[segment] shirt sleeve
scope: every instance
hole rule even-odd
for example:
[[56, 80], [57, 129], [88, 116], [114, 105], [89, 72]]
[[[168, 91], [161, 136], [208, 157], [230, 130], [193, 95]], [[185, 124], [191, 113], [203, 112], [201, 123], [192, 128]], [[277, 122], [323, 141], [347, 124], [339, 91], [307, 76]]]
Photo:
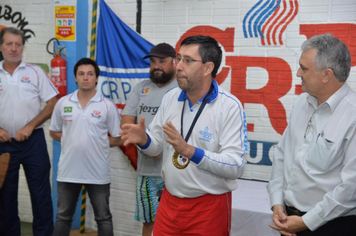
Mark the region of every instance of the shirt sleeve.
[[[245, 113], [240, 102], [232, 102], [228, 109], [224, 112], [227, 116], [216, 118], [221, 120], [221, 124], [218, 141], [220, 145], [219, 150], [215, 150], [213, 151], [208, 148], [202, 149], [199, 153], [199, 147], [196, 147], [195, 155], [191, 159], [191, 161], [195, 162], [198, 168], [224, 178], [233, 180], [241, 177], [244, 172], [246, 163], [245, 156], [247, 152], [247, 129]], [[204, 151], [204, 156], [201, 158], [195, 158], [203, 153], [201, 152]], [[222, 112], [217, 111], [218, 114]]]
[[108, 129], [112, 137], [118, 137], [120, 136], [119, 133], [121, 131], [120, 124], [120, 116], [118, 111], [114, 103], [106, 99], [105, 100], [106, 104], [107, 102], [108, 108]]
[[268, 184], [267, 185], [267, 189], [269, 196], [271, 208], [275, 205], [280, 205], [284, 206], [284, 195], [283, 191], [284, 175], [284, 155], [285, 139], [289, 134], [289, 127], [288, 125], [283, 135], [281, 140], [277, 145], [274, 151], [273, 166], [272, 164], [271, 178]]
[[38, 75], [39, 81], [39, 95], [42, 101], [46, 102], [57, 95], [58, 93], [57, 89], [55, 87], [49, 77], [43, 69], [37, 66], [36, 67], [36, 71]]
[[356, 137], [355, 133], [356, 131], [356, 127], [353, 127], [353, 134], [350, 140], [345, 141], [345, 150], [338, 150], [345, 153], [345, 157], [343, 162], [341, 174], [341, 183], [336, 186], [332, 191], [326, 193], [321, 201], [316, 204], [315, 207], [310, 210], [302, 217], [304, 222], [310, 230], [314, 231], [315, 230], [329, 221], [339, 217], [343, 216], [355, 208], [356, 204]]
[[[163, 133], [164, 115], [164, 108], [162, 109], [161, 110], [162, 106], [161, 104], [160, 110], [159, 108], [151, 123], [147, 126], [146, 127], [146, 135], [147, 133], [149, 139], [147, 143], [142, 147], [139, 148], [147, 155], [152, 156], [156, 156], [162, 152], [163, 150], [163, 143], [167, 141], [163, 139], [164, 131]], [[162, 104], [165, 104], [166, 97], [164, 96], [162, 100]]]
[[128, 99], [123, 111], [121, 115], [128, 115], [132, 116], [137, 117], [137, 108], [139, 101], [139, 96], [141, 85], [143, 83], [138, 83], [134, 88]]
[[63, 97], [57, 102], [52, 113], [51, 119], [50, 122], [49, 130], [57, 132], [62, 132], [63, 122], [61, 114], [61, 105], [63, 101], [66, 97]]

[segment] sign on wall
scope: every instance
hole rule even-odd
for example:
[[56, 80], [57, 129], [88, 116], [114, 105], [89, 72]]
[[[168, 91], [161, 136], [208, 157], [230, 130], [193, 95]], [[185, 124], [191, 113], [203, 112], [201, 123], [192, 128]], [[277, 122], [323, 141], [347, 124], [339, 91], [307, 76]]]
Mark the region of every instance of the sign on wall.
[[76, 41], [76, 32], [75, 27], [76, 15], [76, 11], [75, 6], [55, 6], [55, 36], [58, 40], [67, 41]]

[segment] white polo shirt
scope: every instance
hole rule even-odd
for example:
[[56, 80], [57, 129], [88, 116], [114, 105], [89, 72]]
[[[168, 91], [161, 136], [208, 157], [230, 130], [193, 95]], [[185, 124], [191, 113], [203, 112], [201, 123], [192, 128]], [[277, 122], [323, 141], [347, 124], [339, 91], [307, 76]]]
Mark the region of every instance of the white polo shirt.
[[114, 103], [109, 100], [98, 93], [92, 98], [83, 110], [77, 98], [78, 90], [62, 98], [58, 101], [53, 112], [49, 129], [56, 132], [62, 132], [61, 145], [61, 153], [58, 168], [58, 174], [57, 181], [65, 182], [89, 184], [106, 184], [110, 183], [109, 152], [109, 144], [108, 131], [114, 137], [118, 137], [120, 130], [120, 119], [118, 111]]
[[58, 94], [58, 93], [48, 76], [39, 66], [29, 64], [22, 62], [16, 69], [12, 75], [3, 69], [3, 65], [4, 61], [0, 61], [0, 127], [8, 132], [13, 138], [16, 133], [41, 112], [41, 102], [46, 102]]

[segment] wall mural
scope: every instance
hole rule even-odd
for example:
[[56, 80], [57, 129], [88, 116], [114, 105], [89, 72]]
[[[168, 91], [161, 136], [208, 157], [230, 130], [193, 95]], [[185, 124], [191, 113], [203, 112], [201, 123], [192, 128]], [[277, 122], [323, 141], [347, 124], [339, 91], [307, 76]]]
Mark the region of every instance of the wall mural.
[[[178, 51], [181, 41], [186, 37], [199, 34], [208, 35], [216, 38], [223, 48], [225, 52], [224, 64], [216, 78], [217, 82], [221, 84], [226, 80], [227, 84], [230, 84], [230, 92], [240, 99], [243, 104], [254, 104], [263, 105], [266, 109], [269, 121], [273, 129], [271, 136], [282, 135], [288, 123], [286, 109], [281, 100], [287, 96], [298, 95], [302, 93], [300, 84], [293, 84], [293, 71], [289, 63], [284, 59], [277, 56], [270, 57], [252, 56], [244, 56], [232, 55], [236, 46], [234, 43], [236, 35], [236, 28], [230, 27], [223, 29], [212, 26], [205, 25], [201, 25], [190, 28], [182, 35], [176, 44], [176, 51]], [[242, 21], [242, 30], [244, 38], [249, 39], [260, 38], [260, 43], [259, 48], [268, 47], [269, 51], [280, 50], [282, 46], [286, 47], [282, 37], [290, 24], [298, 15], [299, 5], [297, 0], [279, 0], [275, 1], [259, 1], [248, 10]], [[356, 34], [356, 24], [348, 23], [331, 23], [327, 24], [299, 24], [299, 35], [305, 35], [307, 39], [318, 34], [331, 33], [345, 42], [351, 52], [352, 58], [352, 66], [356, 65], [356, 45], [352, 39]], [[272, 164], [273, 148], [276, 145], [275, 138], [267, 139], [262, 140], [254, 139], [249, 139], [249, 154], [247, 158], [249, 164], [270, 166]], [[130, 81], [128, 82], [122, 79], [106, 79], [104, 83], [100, 84], [103, 95], [112, 99], [117, 103], [119, 108], [123, 107], [128, 96], [135, 84]], [[263, 87], [256, 89], [251, 89], [247, 87], [248, 77], [247, 72], [249, 68], [260, 68], [267, 72], [266, 79], [267, 83]], [[247, 117], [248, 122], [247, 126], [250, 133], [254, 132], [255, 128], [255, 124]], [[298, 61], [299, 57], [294, 59]]]
[[[282, 135], [287, 125], [287, 120], [286, 111], [280, 99], [292, 90], [295, 95], [302, 94], [301, 85], [295, 85], [294, 91], [292, 85], [292, 71], [289, 65], [284, 59], [276, 57], [262, 57], [240, 56], [225, 56], [226, 64], [216, 78], [219, 84], [223, 83], [231, 72], [231, 93], [238, 97], [242, 104], [251, 103], [264, 105], [267, 109], [270, 121], [273, 128], [277, 133]], [[331, 33], [336, 37], [340, 38], [348, 47], [351, 53], [351, 66], [356, 66], [356, 45], [352, 37], [356, 34], [356, 24], [343, 23], [341, 24], [301, 24], [299, 29], [300, 35], [305, 35], [308, 39], [315, 35], [327, 33]], [[233, 52], [234, 46], [234, 28], [227, 28], [224, 30], [209, 26], [198, 26], [188, 30], [180, 39], [176, 45], [178, 51], [180, 43], [186, 37], [198, 34], [208, 35], [215, 38], [223, 47], [226, 52]], [[250, 148], [250, 155], [249, 164], [271, 165], [270, 149], [277, 143], [254, 140], [249, 140]], [[268, 73], [268, 81], [266, 85], [259, 89], [246, 89], [246, 85], [247, 77], [246, 73], [248, 67], [259, 67], [265, 69]], [[248, 132], [254, 132], [254, 124], [248, 122]], [[257, 153], [262, 153], [262, 156], [258, 156]]]

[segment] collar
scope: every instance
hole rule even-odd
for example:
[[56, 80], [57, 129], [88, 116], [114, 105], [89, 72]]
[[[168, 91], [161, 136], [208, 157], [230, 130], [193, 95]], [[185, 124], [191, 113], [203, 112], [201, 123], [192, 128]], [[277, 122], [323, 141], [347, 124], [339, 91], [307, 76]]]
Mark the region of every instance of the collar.
[[[28, 64], [23, 61], [21, 61], [21, 63], [19, 65], [15, 70], [16, 72], [17, 68], [24, 67], [26, 67], [26, 65]], [[3, 59], [0, 63], [0, 70], [4, 71], [5, 72], [6, 72], [3, 67], [4, 61]]]
[[[212, 94], [211, 95], [208, 101], [207, 102], [207, 103], [211, 103], [212, 102], [217, 98], [219, 90], [217, 82], [214, 80], [212, 80], [213, 88]], [[178, 101], [183, 101], [188, 100], [190, 102], [187, 95], [185, 91], [182, 90], [182, 91], [179, 96], [178, 99]], [[207, 93], [198, 101], [202, 102], [205, 97], [206, 97]]]
[[[330, 96], [326, 102], [323, 103], [326, 105], [328, 105], [332, 113], [334, 111], [343, 98], [347, 95], [350, 89], [350, 88], [346, 82], [345, 82], [340, 89], [335, 92], [332, 96]], [[314, 97], [310, 95], [308, 95], [307, 99], [310, 104], [316, 109], [318, 107], [318, 103], [317, 98]]]
[[[96, 94], [91, 98], [89, 102], [93, 101], [94, 102], [100, 102], [103, 98], [101, 94], [97, 91], [96, 90]], [[79, 102], [78, 97], [78, 88], [77, 90], [73, 92], [73, 93], [70, 97], [69, 99], [74, 102]]]

